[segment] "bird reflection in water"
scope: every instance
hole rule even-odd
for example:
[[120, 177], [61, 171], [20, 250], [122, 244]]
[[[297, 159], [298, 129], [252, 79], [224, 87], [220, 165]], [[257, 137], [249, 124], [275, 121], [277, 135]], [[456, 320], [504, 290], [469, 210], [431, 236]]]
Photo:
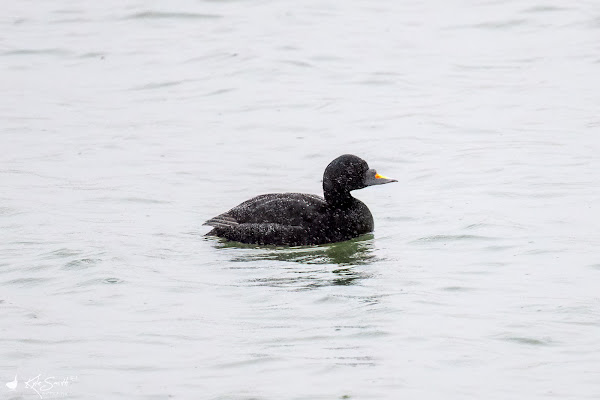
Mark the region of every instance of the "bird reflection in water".
[[[374, 234], [367, 234], [351, 240], [316, 246], [292, 247], [285, 247], [252, 245], [217, 239], [211, 239], [218, 242], [218, 247], [232, 252], [232, 262], [252, 263], [251, 268], [256, 268], [255, 262], [266, 261], [280, 261], [298, 264], [313, 265], [335, 265], [335, 269], [312, 268], [292, 266], [292, 268], [284, 268], [293, 276], [262, 278], [253, 282], [273, 286], [296, 286], [302, 281], [305, 289], [333, 285], [352, 285], [369, 276], [369, 274], [356, 267], [374, 262], [378, 258], [373, 254]], [[331, 273], [335, 274], [335, 278], [331, 279]]]

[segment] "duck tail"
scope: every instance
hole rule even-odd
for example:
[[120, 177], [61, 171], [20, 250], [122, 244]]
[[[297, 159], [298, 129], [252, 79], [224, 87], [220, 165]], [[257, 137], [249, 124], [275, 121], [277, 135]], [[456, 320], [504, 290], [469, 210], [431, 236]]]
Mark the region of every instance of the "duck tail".
[[233, 227], [239, 225], [239, 223], [231, 216], [227, 214], [222, 214], [218, 216], [217, 216], [206, 221], [203, 225], [214, 226], [212, 227], [218, 228], [222, 228]]

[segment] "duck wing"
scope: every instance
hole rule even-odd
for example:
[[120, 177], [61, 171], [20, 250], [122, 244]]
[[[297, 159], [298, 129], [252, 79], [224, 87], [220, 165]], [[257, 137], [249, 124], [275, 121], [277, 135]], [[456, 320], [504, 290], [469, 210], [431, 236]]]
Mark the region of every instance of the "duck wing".
[[311, 235], [311, 226], [318, 223], [324, 216], [326, 202], [322, 197], [309, 194], [291, 193], [260, 195], [244, 202], [226, 212], [208, 220], [203, 224], [215, 227], [208, 235], [214, 235], [245, 243], [298, 245], [313, 244], [320, 240]]
[[226, 212], [208, 220], [204, 224], [216, 227], [229, 227], [244, 223], [271, 223], [294, 226], [303, 225], [312, 222], [316, 218], [323, 213], [326, 203], [322, 197], [310, 194], [292, 193], [280, 193], [276, 194], [267, 194], [258, 196], [244, 202]]

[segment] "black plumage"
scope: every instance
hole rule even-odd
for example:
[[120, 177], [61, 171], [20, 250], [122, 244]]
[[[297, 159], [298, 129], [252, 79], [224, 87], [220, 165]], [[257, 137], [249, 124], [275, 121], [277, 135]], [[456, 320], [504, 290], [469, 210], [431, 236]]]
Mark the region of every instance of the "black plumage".
[[350, 195], [350, 191], [370, 186], [397, 181], [377, 174], [374, 169], [369, 169], [368, 164], [359, 157], [347, 154], [337, 158], [330, 163], [325, 170], [323, 178], [324, 197], [310, 194], [292, 193], [266, 194], [255, 197], [242, 203], [228, 211], [205, 222], [214, 228], [207, 234], [245, 243], [299, 246], [344, 241], [372, 231], [374, 227], [372, 214], [364, 203]]

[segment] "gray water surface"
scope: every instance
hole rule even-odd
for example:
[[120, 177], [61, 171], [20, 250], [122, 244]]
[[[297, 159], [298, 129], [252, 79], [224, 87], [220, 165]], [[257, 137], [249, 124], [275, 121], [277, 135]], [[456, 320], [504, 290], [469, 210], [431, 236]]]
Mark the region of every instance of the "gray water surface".
[[[0, 66], [0, 386], [1, 398], [138, 399], [595, 399], [600, 398], [600, 78], [600, 8], [596, 2], [522, 1], [262, 1], [83, 2], [3, 2]], [[204, 221], [257, 194], [273, 192], [321, 193], [321, 177], [326, 164], [343, 153], [357, 153], [379, 172], [400, 182], [353, 192], [372, 209], [376, 227], [374, 233], [345, 243], [299, 248], [256, 247], [205, 237]]]

